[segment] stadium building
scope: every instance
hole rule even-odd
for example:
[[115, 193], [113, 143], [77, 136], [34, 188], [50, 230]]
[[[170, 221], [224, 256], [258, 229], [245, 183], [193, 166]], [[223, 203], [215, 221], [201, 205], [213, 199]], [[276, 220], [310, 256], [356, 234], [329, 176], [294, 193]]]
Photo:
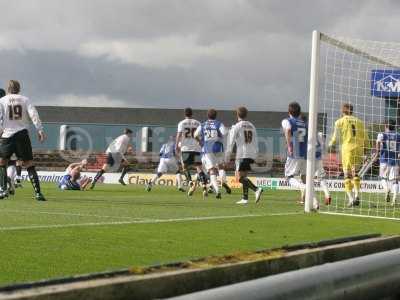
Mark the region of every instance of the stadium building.
[[[181, 109], [126, 108], [69, 107], [45, 106], [39, 106], [38, 110], [49, 137], [45, 144], [39, 144], [36, 140], [33, 148], [51, 150], [75, 150], [91, 148], [95, 152], [104, 151], [110, 141], [121, 133], [124, 127], [128, 127], [134, 130], [135, 137], [133, 142], [136, 150], [146, 152], [158, 151], [161, 144], [167, 140], [169, 136], [175, 134], [177, 123], [184, 117]], [[287, 112], [271, 112], [258, 111], [250, 113], [250, 119], [259, 130], [260, 137], [268, 140], [271, 148], [262, 150], [278, 154], [282, 151], [280, 125], [281, 120], [287, 116]], [[230, 126], [235, 123], [235, 111], [218, 111], [218, 117], [225, 125]], [[194, 110], [194, 118], [202, 121], [206, 118], [206, 110]]]

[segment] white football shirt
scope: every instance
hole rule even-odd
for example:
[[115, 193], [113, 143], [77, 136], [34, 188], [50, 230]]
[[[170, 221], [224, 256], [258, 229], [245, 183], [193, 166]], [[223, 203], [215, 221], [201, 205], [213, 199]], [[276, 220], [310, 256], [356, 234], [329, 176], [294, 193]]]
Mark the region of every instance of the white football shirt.
[[128, 135], [124, 134], [114, 139], [108, 147], [106, 151], [106, 153], [119, 153], [123, 155], [126, 153], [131, 139]]
[[180, 147], [182, 152], [200, 152], [201, 148], [198, 142], [194, 137], [195, 132], [198, 127], [200, 126], [200, 122], [194, 119], [188, 118], [187, 118], [183, 120], [178, 124], [178, 133], [182, 133], [180, 143], [181, 141], [181, 143]]
[[10, 94], [5, 96], [0, 99], [0, 129], [2, 133], [1, 137], [7, 138], [11, 137], [16, 133], [20, 131], [25, 129], [29, 129], [31, 120], [35, 127], [39, 131], [44, 130], [37, 111], [35, 107], [32, 103], [27, 97], [17, 94]]
[[258, 139], [256, 129], [254, 125], [250, 122], [245, 120], [240, 120], [239, 122], [232, 126], [231, 131], [230, 129], [228, 140], [227, 153], [232, 153], [233, 148], [236, 143], [236, 159], [242, 159], [246, 158], [255, 159], [257, 158], [258, 150]]

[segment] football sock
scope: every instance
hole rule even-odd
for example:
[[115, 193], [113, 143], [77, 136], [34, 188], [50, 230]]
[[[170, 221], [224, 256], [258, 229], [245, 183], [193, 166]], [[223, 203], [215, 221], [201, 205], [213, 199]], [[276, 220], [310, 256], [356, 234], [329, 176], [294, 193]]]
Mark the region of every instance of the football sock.
[[123, 181], [123, 179], [129, 170], [129, 168], [130, 167], [127, 166], [123, 167], [120, 178], [120, 181], [122, 179]]
[[187, 183], [188, 182], [192, 181], [192, 178], [189, 170], [185, 170], [187, 171], [184, 171], [184, 174], [186, 178]]
[[204, 185], [202, 186], [207, 185], [207, 178], [206, 174], [202, 171], [198, 173], [199, 181]]
[[22, 171], [22, 166], [18, 165], [16, 165], [16, 172], [18, 177], [21, 177]]
[[246, 177], [248, 187], [255, 192], [256, 190], [257, 192], [258, 187], [255, 185], [254, 184], [250, 179]]
[[242, 185], [243, 193], [242, 199], [247, 200], [248, 200], [248, 182], [246, 177], [240, 177], [239, 181]]
[[352, 191], [353, 187], [353, 184], [351, 179], [350, 178], [346, 178], [344, 181], [344, 185], [345, 191], [350, 201], [353, 201]]
[[36, 171], [35, 166], [32, 166], [28, 168], [27, 167], [28, 175], [34, 190], [36, 193], [40, 193], [41, 192], [40, 188], [40, 184], [37, 172]]
[[320, 184], [326, 198], [328, 198], [330, 195], [327, 184], [325, 179], [321, 179], [320, 182]]
[[226, 172], [224, 169], [220, 169], [219, 172], [219, 176], [222, 184], [227, 183]]
[[392, 194], [393, 192], [392, 200], [394, 204], [396, 201], [398, 190], [398, 183], [396, 180], [392, 185]]
[[359, 177], [357, 176], [356, 175], [353, 179], [353, 183], [355, 195], [355, 197], [358, 197], [359, 196], [361, 181]]
[[157, 175], [156, 173], [150, 181], [149, 184], [151, 184], [151, 185], [156, 183], [156, 180], [162, 176], [162, 173], [157, 173]]
[[389, 191], [388, 183], [386, 179], [382, 179], [381, 182], [381, 183], [383, 187], [384, 192], [386, 195]]
[[211, 174], [210, 177], [210, 181], [212, 186], [213, 186], [215, 193], [217, 193], [218, 195], [219, 191], [219, 187], [217, 179], [217, 175], [213, 174]]
[[96, 183], [104, 173], [105, 173], [103, 169], [99, 170], [97, 174], [95, 176], [93, 180], [94, 183]]
[[297, 179], [292, 177], [293, 178], [289, 178], [289, 183], [291, 186], [301, 190], [305, 189], [305, 185], [301, 181]]
[[1, 191], [6, 191], [7, 189], [7, 173], [6, 166], [0, 166], [0, 185]]
[[176, 178], [177, 186], [178, 188], [182, 188], [182, 180], [181, 173], [179, 172], [176, 173]]

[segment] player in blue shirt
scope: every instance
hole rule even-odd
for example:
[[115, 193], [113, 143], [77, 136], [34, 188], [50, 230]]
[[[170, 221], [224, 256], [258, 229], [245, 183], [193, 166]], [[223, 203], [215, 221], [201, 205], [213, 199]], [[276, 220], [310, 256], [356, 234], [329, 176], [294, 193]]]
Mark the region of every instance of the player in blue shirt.
[[175, 145], [175, 137], [171, 136], [168, 142], [162, 145], [159, 155], [160, 157], [159, 166], [158, 164], [157, 172], [154, 176], [149, 182], [146, 186], [146, 191], [151, 191], [152, 187], [163, 174], [170, 172], [176, 172], [176, 180], [179, 191], [185, 192], [182, 186], [182, 179], [180, 170], [178, 162], [176, 158]]
[[[194, 135], [202, 147], [202, 162], [203, 166], [209, 175], [211, 185], [216, 194], [217, 199], [221, 199], [221, 194], [217, 178], [220, 169], [223, 169], [224, 159], [224, 137], [227, 135], [228, 131], [222, 122], [216, 120], [217, 112], [215, 109], [209, 109], [207, 113], [208, 120], [202, 123], [196, 130]], [[222, 180], [222, 184], [229, 194], [230, 189], [227, 185], [227, 183]], [[208, 194], [206, 186], [203, 186], [203, 196], [207, 196]]]
[[81, 162], [77, 163], [73, 163], [68, 166], [66, 170], [66, 172], [60, 180], [58, 184], [58, 187], [62, 190], [85, 190], [91, 181], [91, 178], [85, 176], [81, 176], [81, 171], [85, 168], [87, 164], [87, 160], [86, 159]]
[[[291, 186], [300, 190], [301, 194], [301, 202], [304, 202], [305, 194], [306, 157], [307, 153], [307, 125], [301, 114], [301, 106], [296, 102], [289, 103], [288, 111], [289, 117], [284, 119], [282, 122], [282, 126], [287, 146], [287, 159], [285, 165], [285, 176]], [[300, 177], [300, 181], [297, 177]]]
[[389, 120], [385, 125], [385, 132], [379, 133], [377, 137], [376, 144], [376, 151], [379, 153], [380, 165], [379, 175], [381, 179], [382, 184], [384, 188], [386, 201], [390, 203], [390, 190], [392, 193], [392, 205], [395, 204], [398, 191], [399, 165], [400, 143], [400, 134], [396, 132], [396, 122], [393, 120]]

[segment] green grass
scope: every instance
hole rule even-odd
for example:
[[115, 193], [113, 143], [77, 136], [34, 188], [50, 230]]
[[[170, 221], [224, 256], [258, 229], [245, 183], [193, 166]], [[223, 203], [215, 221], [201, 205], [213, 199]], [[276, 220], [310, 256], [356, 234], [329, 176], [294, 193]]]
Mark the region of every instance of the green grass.
[[400, 223], [392, 220], [372, 219], [316, 214], [302, 214], [302, 208], [296, 203], [297, 193], [281, 191], [266, 191], [262, 201], [258, 206], [252, 203], [246, 206], [238, 206], [234, 202], [240, 199], [239, 190], [221, 200], [215, 200], [212, 196], [207, 200], [203, 200], [199, 193], [189, 200], [186, 195], [169, 188], [156, 187], [151, 193], [145, 192], [142, 187], [107, 185], [99, 185], [94, 191], [80, 192], [64, 192], [57, 190], [54, 184], [43, 185], [43, 190], [49, 201], [42, 203], [33, 200], [31, 187], [26, 183], [24, 189], [18, 189], [16, 196], [0, 201], [0, 285], [118, 269], [133, 266], [141, 266], [196, 258], [212, 255], [219, 255], [241, 251], [247, 251], [352, 235], [371, 233], [396, 234], [400, 233]]

